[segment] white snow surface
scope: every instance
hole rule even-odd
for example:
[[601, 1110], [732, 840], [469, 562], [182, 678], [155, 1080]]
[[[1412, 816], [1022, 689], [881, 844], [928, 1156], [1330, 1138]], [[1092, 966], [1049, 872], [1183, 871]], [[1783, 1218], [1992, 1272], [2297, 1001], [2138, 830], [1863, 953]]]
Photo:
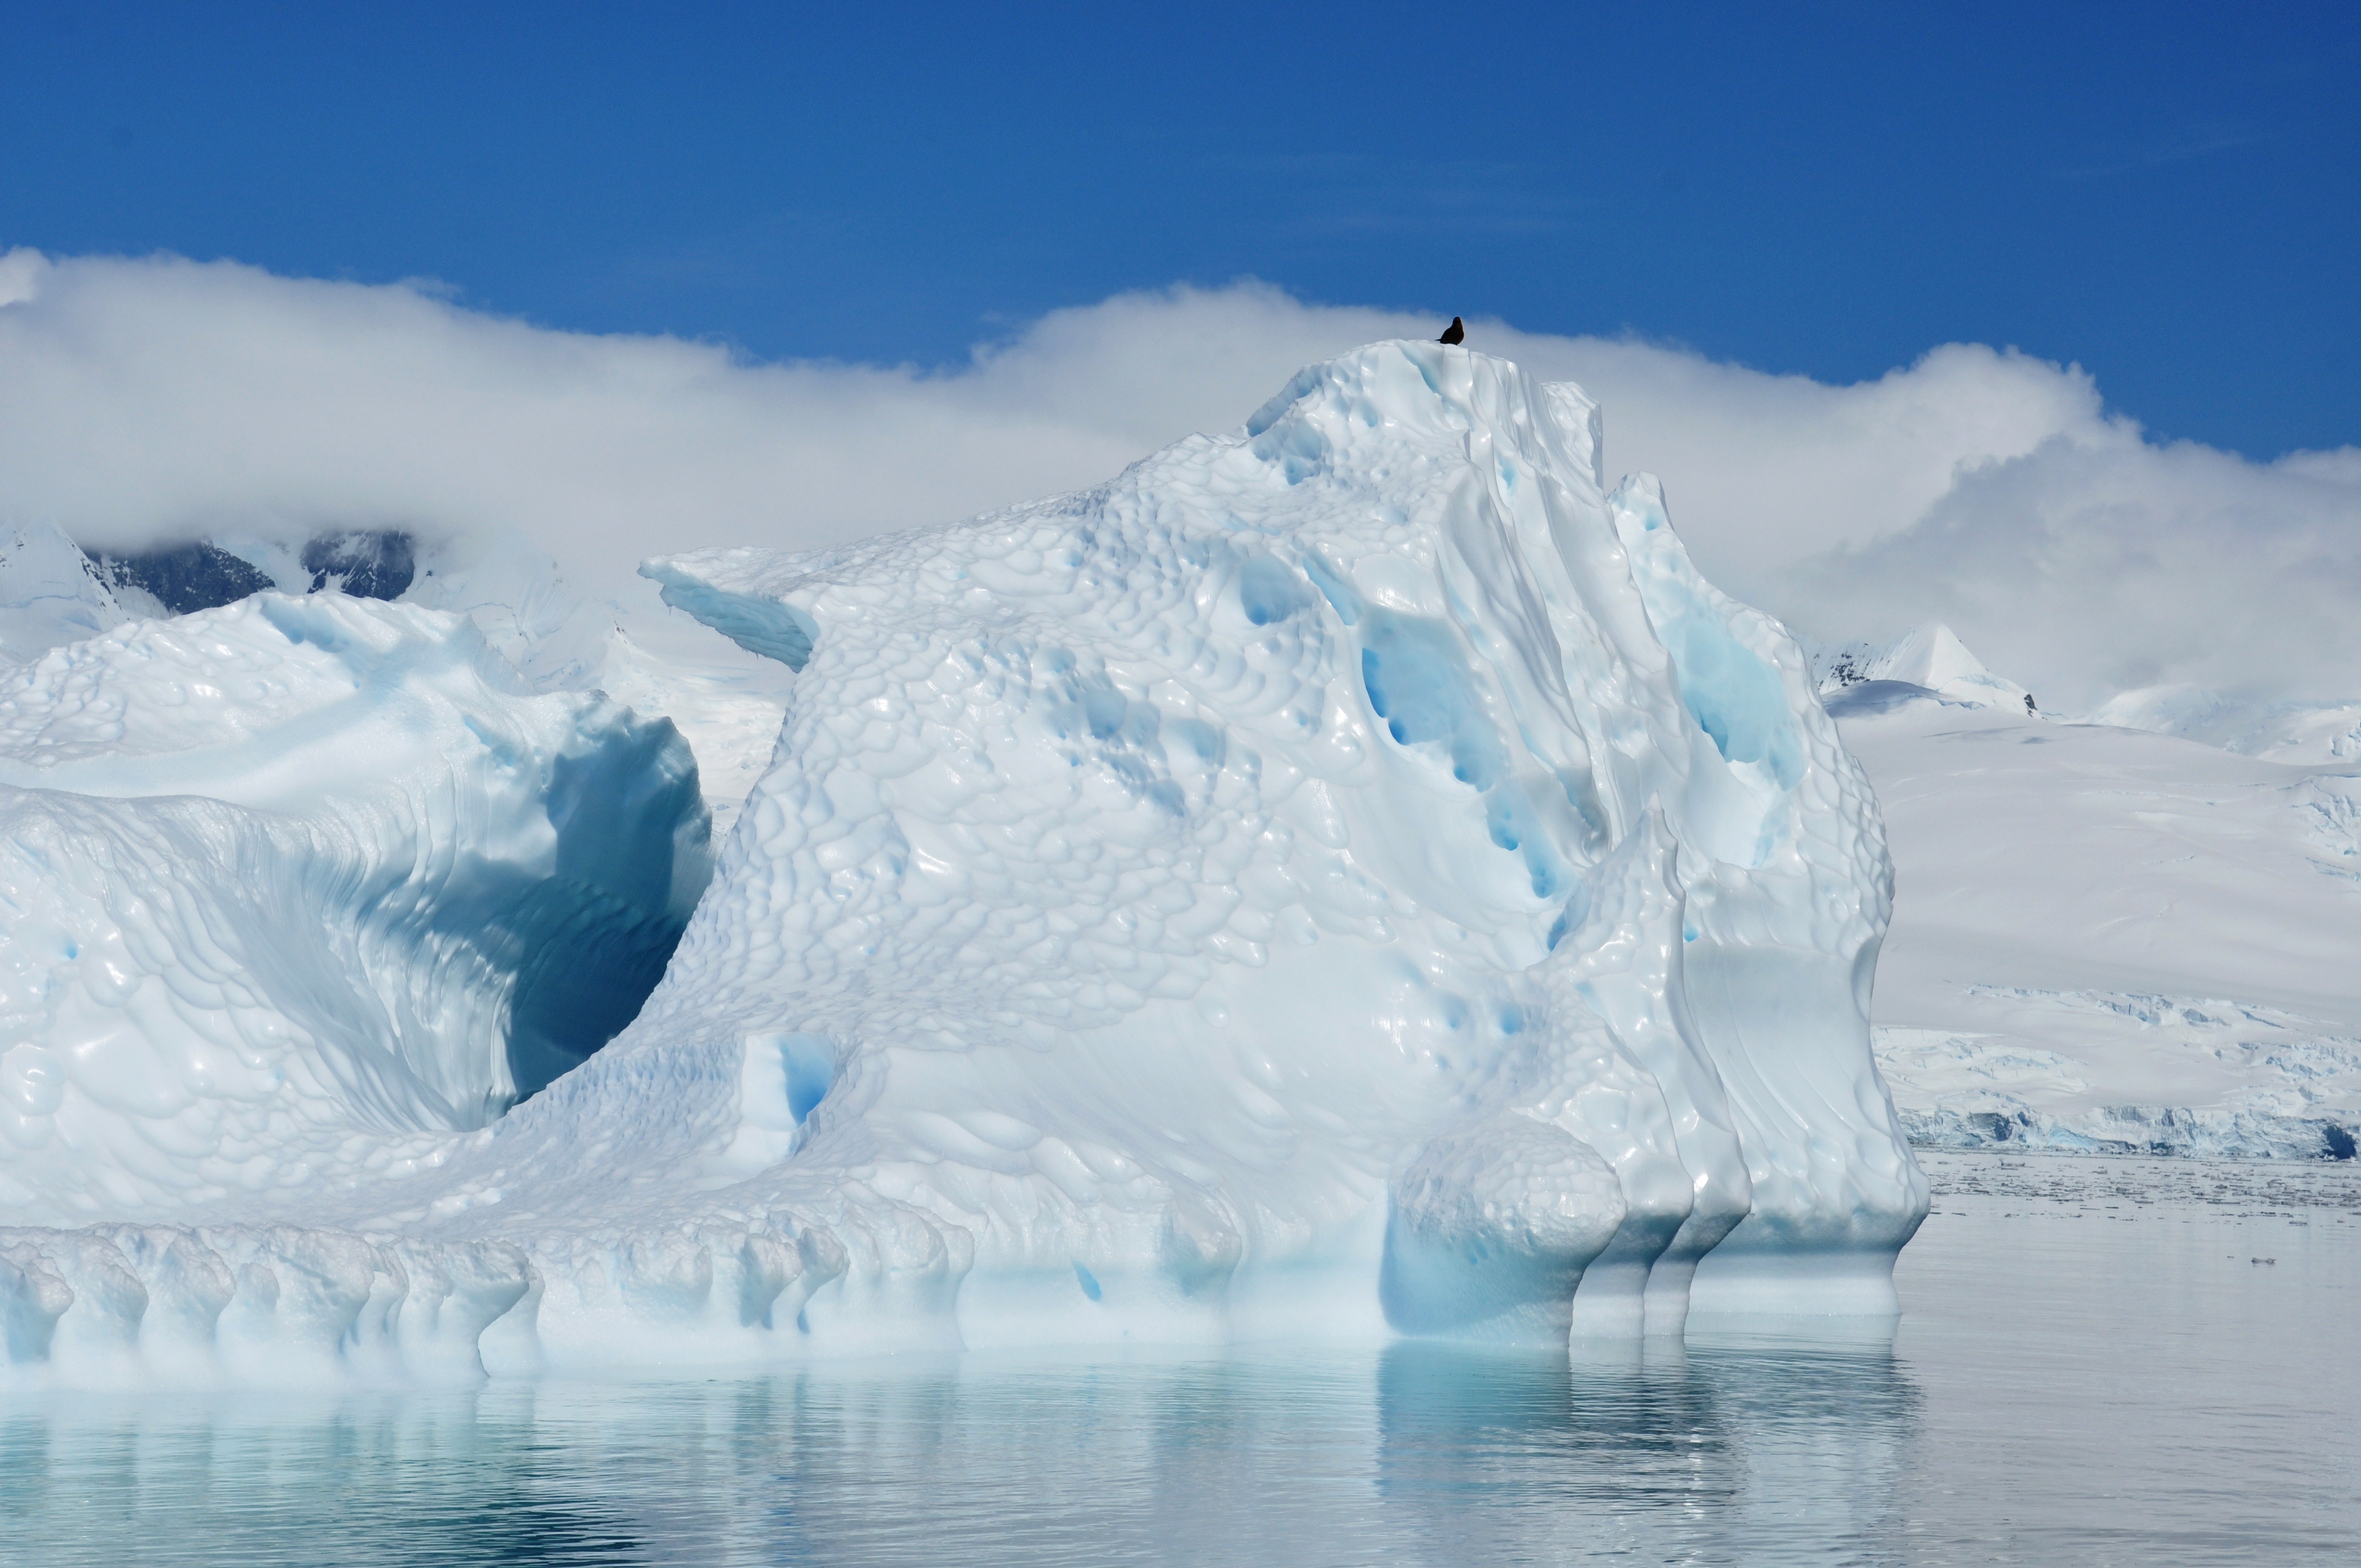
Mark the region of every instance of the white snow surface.
[[2191, 685], [2152, 686], [2117, 695], [2090, 715], [2094, 722], [2147, 730], [2198, 741], [2241, 754], [2293, 763], [2361, 762], [2361, 701], [2316, 703], [2265, 702]]
[[[719, 549], [649, 564], [667, 599], [787, 669], [783, 723], [661, 984], [611, 1045], [487, 1126], [500, 1088], [481, 1027], [354, 1029], [368, 999], [443, 993], [414, 955], [390, 982], [366, 956], [380, 907], [461, 908], [448, 890], [364, 900], [372, 868], [556, 872], [565, 882], [564, 760], [599, 757], [603, 794], [662, 804], [599, 822], [599, 872], [633, 909], [675, 909], [698, 883], [697, 811], [677, 740], [595, 696], [501, 689], [479, 614], [276, 596], [59, 650], [20, 677], [6, 742], [12, 909], [6, 1092], [49, 1124], [0, 1168], [24, 1224], [0, 1233], [0, 1299], [15, 1376], [41, 1380], [396, 1376], [623, 1364], [732, 1364], [929, 1344], [1424, 1333], [1525, 1341], [1678, 1332], [1690, 1313], [1892, 1314], [1891, 1265], [1928, 1197], [1872, 1056], [1868, 1004], [1892, 887], [1877, 808], [1787, 634], [1697, 577], [1644, 475], [1605, 493], [1592, 405], [1503, 361], [1435, 345], [1389, 342], [1307, 369], [1237, 433], [1181, 442], [1093, 490], [817, 555]], [[148, 1052], [175, 1027], [202, 1039], [166, 1072], [77, 1079], [88, 1051]], [[265, 959], [323, 939], [338, 951], [293, 964], [344, 1028], [299, 1011]], [[722, 747], [753, 770], [743, 713]]]
[[2361, 1122], [2361, 970], [2352, 956], [2361, 923], [2361, 779], [2351, 762], [2290, 763], [2248, 757], [2162, 735], [1949, 701], [1916, 687], [1860, 685], [1830, 700], [1849, 747], [1876, 784], [1897, 872], [1896, 914], [1879, 970], [1874, 1014], [1882, 1069], [1915, 1139], [1927, 1144], [2297, 1158], [2351, 1154]]

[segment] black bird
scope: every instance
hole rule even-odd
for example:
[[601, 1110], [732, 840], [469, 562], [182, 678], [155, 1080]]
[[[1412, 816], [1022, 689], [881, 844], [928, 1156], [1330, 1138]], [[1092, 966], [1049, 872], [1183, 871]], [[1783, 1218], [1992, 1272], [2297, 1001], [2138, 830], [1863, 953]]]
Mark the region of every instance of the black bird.
[[1449, 326], [1443, 332], [1438, 340], [1441, 344], [1455, 345], [1463, 343], [1465, 339], [1465, 329], [1460, 317], [1455, 316]]

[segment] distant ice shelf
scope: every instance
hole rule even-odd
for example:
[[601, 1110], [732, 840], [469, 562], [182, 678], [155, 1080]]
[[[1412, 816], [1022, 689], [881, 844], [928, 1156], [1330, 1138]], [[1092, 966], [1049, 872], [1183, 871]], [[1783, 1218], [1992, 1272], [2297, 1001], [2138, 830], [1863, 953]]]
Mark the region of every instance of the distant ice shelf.
[[1879, 790], [1901, 894], [1880, 968], [1873, 1014], [1880, 1064], [1913, 1139], [1925, 1146], [2272, 1158], [2352, 1158], [2361, 1124], [2361, 969], [2351, 961], [2352, 933], [2361, 928], [2361, 779], [2349, 761], [2272, 761], [2104, 722], [2059, 722], [1897, 682], [1862, 682], [1828, 694], [1826, 702]]
[[2352, 1159], [2361, 1124], [2361, 1037], [2350, 1028], [2256, 1005], [2104, 992], [2049, 993], [1975, 986], [1967, 1004], [1982, 1004], [2011, 1032], [1981, 1033], [1883, 1025], [1875, 1031], [1879, 1059], [1914, 1143], [1926, 1147], [2000, 1147], [2053, 1152], [2292, 1160]]
[[[1784, 630], [1698, 577], [1649, 477], [1603, 485], [1596, 411], [1579, 391], [1455, 347], [1388, 342], [1307, 369], [1235, 433], [1180, 442], [1093, 490], [813, 555], [716, 549], [650, 563], [666, 599], [777, 663], [785, 725], [762, 745], [741, 716], [710, 730], [748, 786], [706, 887], [703, 803], [686, 746], [577, 683], [666, 677], [594, 626], [448, 578], [445, 610], [269, 596], [172, 622], [132, 622], [49, 653], [12, 687], [4, 808], [51, 835], [12, 861], [10, 899], [58, 914], [9, 948], [10, 999], [74, 994], [76, 1038], [135, 1056], [174, 1029], [183, 1089], [157, 1098], [138, 1072], [82, 1077], [53, 1012], [10, 1011], [5, 1093], [49, 1119], [49, 1141], [0, 1146], [19, 1226], [0, 1232], [0, 1294], [13, 1376], [34, 1381], [399, 1377], [607, 1365], [724, 1365], [924, 1345], [1423, 1334], [1532, 1343], [1679, 1332], [1691, 1314], [1892, 1315], [1892, 1260], [1925, 1214], [1928, 1192], [1872, 1055], [1869, 1008], [1892, 888], [1878, 809]], [[661, 981], [623, 1033], [514, 1108], [517, 950], [571, 954], [560, 998], [584, 997], [678, 934]]]

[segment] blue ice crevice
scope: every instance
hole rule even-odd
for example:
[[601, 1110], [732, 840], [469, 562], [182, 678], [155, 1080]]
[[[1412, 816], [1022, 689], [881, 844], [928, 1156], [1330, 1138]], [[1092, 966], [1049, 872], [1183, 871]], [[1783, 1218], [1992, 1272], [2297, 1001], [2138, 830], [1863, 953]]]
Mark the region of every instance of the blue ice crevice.
[[1406, 748], [1429, 750], [1448, 764], [1453, 777], [1484, 795], [1488, 831], [1494, 846], [1523, 857], [1535, 898], [1556, 899], [1576, 881], [1549, 836], [1530, 797], [1511, 773], [1509, 749], [1480, 703], [1474, 683], [1462, 663], [1455, 632], [1444, 623], [1368, 606], [1361, 611], [1361, 674], [1370, 707], [1393, 741]]

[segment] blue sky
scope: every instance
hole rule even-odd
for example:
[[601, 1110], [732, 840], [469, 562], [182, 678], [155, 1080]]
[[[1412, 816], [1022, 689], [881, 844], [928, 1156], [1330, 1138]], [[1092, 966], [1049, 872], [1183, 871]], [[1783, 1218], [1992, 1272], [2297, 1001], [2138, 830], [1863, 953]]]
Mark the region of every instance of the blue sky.
[[473, 305], [560, 327], [715, 337], [754, 356], [940, 364], [1049, 310], [1136, 289], [1259, 277], [1309, 301], [1498, 316], [1532, 332], [1641, 334], [1765, 369], [1850, 382], [1955, 340], [2006, 345], [2092, 369], [2109, 400], [2152, 428], [2259, 455], [2361, 441], [2361, 24], [2346, 6], [1042, 6], [1003, 16], [970, 7], [495, 6], [102, 6], [18, 3], [0, 58], [0, 247], [238, 258], [285, 274], [375, 281], [431, 275]]

